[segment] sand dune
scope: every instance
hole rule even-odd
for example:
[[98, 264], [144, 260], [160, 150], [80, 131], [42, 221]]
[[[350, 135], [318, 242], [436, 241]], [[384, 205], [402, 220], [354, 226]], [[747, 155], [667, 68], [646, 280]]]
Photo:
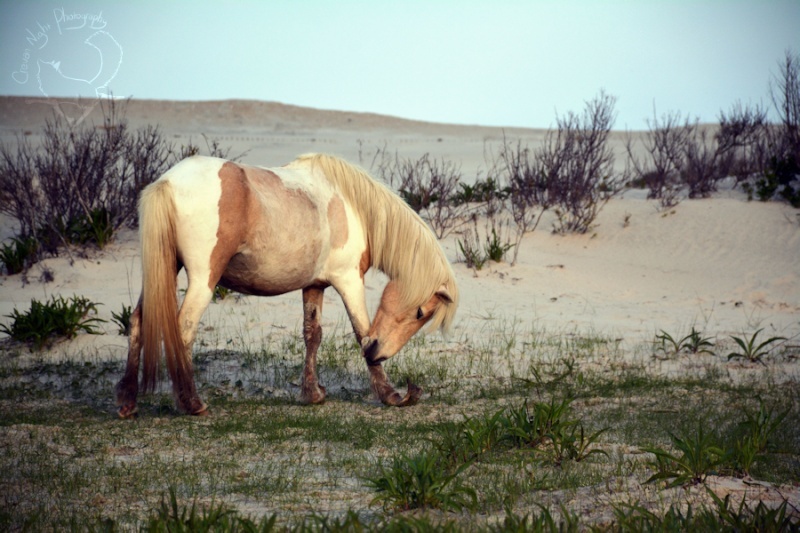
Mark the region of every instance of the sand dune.
[[[455, 267], [462, 288], [463, 302], [456, 324], [456, 336], [498, 320], [512, 320], [526, 327], [535, 324], [555, 330], [591, 329], [634, 342], [643, 342], [660, 329], [684, 331], [694, 324], [714, 334], [739, 334], [761, 326], [771, 333], [796, 338], [800, 333], [800, 226], [797, 211], [781, 203], [747, 202], [742, 195], [729, 191], [711, 199], [685, 200], [669, 213], [658, 212], [655, 204], [634, 191], [610, 202], [601, 212], [595, 229], [587, 235], [560, 236], [552, 234], [547, 220], [522, 241], [517, 266], [493, 263], [477, 273], [456, 262]], [[158, 122], [168, 138], [178, 144], [199, 139], [203, 132], [232, 148], [232, 153], [247, 151], [244, 162], [278, 166], [307, 151], [331, 152], [368, 166], [376, 148], [381, 147], [414, 157], [427, 152], [460, 163], [467, 179], [474, 179], [486, 166], [483, 152], [506, 137], [532, 144], [543, 138], [543, 131], [432, 124], [370, 114], [316, 110], [274, 103], [245, 101], [203, 102], [134, 101], [127, 103], [126, 114], [133, 126]], [[104, 303], [100, 314], [106, 318], [123, 303], [135, 302], [140, 286], [138, 251], [134, 232], [123, 232], [107, 250], [91, 252], [70, 266], [68, 256], [48, 259], [32, 269], [25, 284], [20, 275], [2, 278], [0, 315], [7, 315], [15, 307], [26, 306], [30, 299], [57, 293], [80, 294]], [[297, 328], [302, 318], [299, 293], [270, 299], [245, 298], [240, 304], [259, 319], [247, 323], [254, 337], [277, 327]], [[0, 135], [4, 142], [12, 142], [16, 133], [29, 132], [33, 141], [52, 108], [43, 102], [3, 96], [0, 100]], [[329, 325], [346, 321], [343, 309], [334, 292], [328, 290], [325, 320]], [[374, 307], [381, 290], [381, 276], [368, 277], [370, 305]], [[442, 242], [452, 262], [458, 261], [455, 236]], [[42, 268], [52, 269], [56, 279], [50, 284], [37, 280]], [[224, 306], [212, 306], [206, 320], [214, 321]], [[14, 227], [4, 218], [2, 236], [13, 234]], [[623, 134], [613, 135], [614, 148], [620, 152]]]

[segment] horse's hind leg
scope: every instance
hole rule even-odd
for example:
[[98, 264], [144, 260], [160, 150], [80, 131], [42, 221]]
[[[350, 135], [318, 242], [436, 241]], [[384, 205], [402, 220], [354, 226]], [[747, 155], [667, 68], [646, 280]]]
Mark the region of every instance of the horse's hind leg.
[[316, 358], [322, 335], [322, 330], [320, 322], [322, 309], [324, 288], [318, 287], [308, 287], [303, 290], [304, 318], [303, 335], [306, 347], [305, 367], [303, 371], [300, 401], [306, 404], [318, 404], [323, 402], [325, 398], [325, 388], [318, 381], [316, 365]]
[[141, 308], [142, 301], [140, 296], [139, 301], [131, 315], [130, 320], [129, 352], [125, 374], [116, 387], [116, 402], [119, 407], [118, 413], [121, 418], [130, 418], [136, 415], [137, 411], [138, 380], [140, 356], [142, 347], [141, 330], [142, 311]]
[[214, 293], [207, 285], [196, 282], [192, 283], [190, 273], [190, 282], [179, 312], [179, 321], [185, 353], [183, 364], [176, 364], [174, 369], [170, 369], [174, 393], [179, 407], [190, 415], [203, 415], [208, 414], [207, 406], [199, 397], [196, 390], [193, 372], [192, 357], [192, 348], [196, 335], [199, 321], [212, 299]]

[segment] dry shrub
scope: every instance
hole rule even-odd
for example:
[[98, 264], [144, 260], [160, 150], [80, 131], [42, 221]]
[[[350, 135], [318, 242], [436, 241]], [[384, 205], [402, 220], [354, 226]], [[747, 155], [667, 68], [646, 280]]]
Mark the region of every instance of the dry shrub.
[[627, 149], [637, 180], [649, 188], [648, 198], [658, 199], [662, 208], [675, 206], [684, 190], [689, 198], [706, 197], [716, 190], [720, 180], [733, 175], [750, 196], [765, 200], [779, 197], [800, 208], [800, 56], [787, 50], [779, 72], [771, 81], [770, 94], [774, 109], [781, 121], [777, 124], [769, 124], [766, 110], [760, 106], [746, 106], [737, 101], [728, 112], [720, 112], [718, 128], [713, 129], [674, 111], [648, 122], [649, 129], [642, 143], [647, 154], [644, 163], [634, 156], [633, 141], [628, 138]]
[[427, 153], [417, 159], [401, 158], [396, 152], [393, 157], [388, 155], [385, 148], [378, 150], [373, 161], [374, 173], [396, 190], [406, 203], [426, 221], [440, 240], [465, 223], [467, 214], [470, 210], [470, 205], [453, 200], [462, 177], [461, 168], [451, 161], [433, 158]]
[[603, 205], [621, 190], [622, 184], [626, 181], [624, 175], [617, 175], [614, 170], [614, 155], [607, 142], [615, 118], [614, 109], [616, 98], [602, 91], [592, 100], [587, 102], [581, 115], [571, 112], [562, 117], [557, 117], [557, 129], [548, 133], [544, 143], [535, 154], [547, 191], [548, 203], [553, 206], [558, 220], [553, 230], [557, 233], [586, 233], [591, 227]]
[[[55, 255], [63, 245], [95, 243], [102, 248], [118, 228], [135, 226], [139, 192], [181, 158], [200, 152], [199, 148], [191, 144], [178, 150], [166, 140], [158, 126], [149, 125], [135, 130], [131, 129], [124, 117], [124, 107], [114, 100], [103, 101], [103, 122], [100, 126], [87, 123], [71, 124], [57, 113], [45, 122], [41, 145], [33, 145], [29, 136], [18, 136], [16, 146], [0, 145], [0, 211], [18, 220], [21, 238], [33, 238], [37, 243], [37, 254]], [[206, 139], [208, 150], [214, 155], [226, 155], [215, 141], [210, 145]]]

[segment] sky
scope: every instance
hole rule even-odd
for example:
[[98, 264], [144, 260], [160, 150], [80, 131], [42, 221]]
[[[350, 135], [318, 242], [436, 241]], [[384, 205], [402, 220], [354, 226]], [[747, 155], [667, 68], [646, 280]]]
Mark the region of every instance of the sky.
[[634, 1], [379, 1], [240, 1], [218, 2], [167, 0], [120, 1], [116, 0], [0, 1], [0, 91], [1, 95], [115, 97], [181, 100], [253, 99], [326, 109], [377, 113], [427, 121], [512, 127], [548, 127], [567, 112], [578, 112], [602, 90], [617, 98], [615, 129], [643, 129], [656, 113], [679, 112], [710, 123], [736, 103], [770, 105], [769, 84], [787, 50], [800, 54], [800, 0]]

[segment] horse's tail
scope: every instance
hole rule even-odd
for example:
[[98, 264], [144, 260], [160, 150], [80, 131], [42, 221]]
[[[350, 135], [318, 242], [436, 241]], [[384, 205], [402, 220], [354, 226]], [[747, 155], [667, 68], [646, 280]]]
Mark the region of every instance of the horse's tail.
[[176, 291], [177, 281], [177, 243], [174, 199], [169, 181], [159, 180], [143, 190], [139, 204], [140, 237], [141, 241], [143, 286], [142, 293], [142, 327], [143, 364], [142, 385], [143, 391], [153, 390], [158, 382], [162, 347], [164, 352], [170, 376], [174, 379], [178, 368], [187, 364], [187, 356], [180, 332]]

